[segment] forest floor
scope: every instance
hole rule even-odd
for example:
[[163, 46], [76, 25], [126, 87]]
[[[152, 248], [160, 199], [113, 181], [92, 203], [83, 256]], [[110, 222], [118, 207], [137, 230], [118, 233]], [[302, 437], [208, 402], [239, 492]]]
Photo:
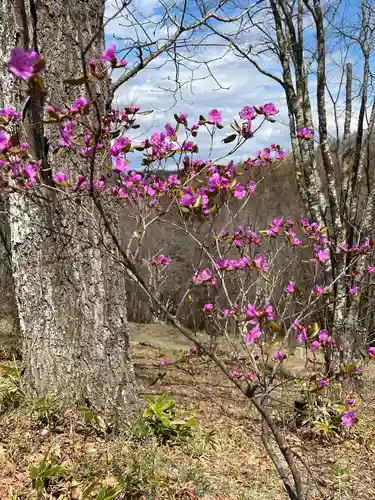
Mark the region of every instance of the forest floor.
[[[246, 400], [215, 367], [199, 358], [193, 363], [175, 363], [182, 355], [182, 349], [189, 347], [179, 333], [164, 325], [131, 325], [131, 342], [139, 392], [142, 397], [162, 394], [165, 390], [180, 408], [198, 410], [196, 430], [191, 440], [180, 446], [161, 445], [153, 438], [140, 439], [135, 428], [125, 426], [118, 432], [102, 432], [102, 421], [93, 419], [90, 423], [84, 423], [82, 414], [74, 409], [59, 408], [58, 402], [52, 400], [35, 402], [21, 400], [18, 407], [9, 409], [0, 414], [0, 499], [18, 500], [44, 498], [110, 500], [110, 486], [115, 487], [121, 477], [123, 490], [116, 499], [137, 499], [278, 500], [287, 498], [273, 465], [265, 453], [260, 438], [260, 420]], [[304, 479], [312, 485], [307, 498], [311, 500], [335, 499], [362, 500], [375, 499], [375, 407], [374, 402], [375, 372], [371, 372], [365, 380], [360, 424], [348, 439], [334, 438], [328, 443], [321, 440], [303, 437], [297, 432], [287, 431], [288, 443], [307, 461], [309, 472], [299, 463]], [[169, 361], [163, 377], [157, 383], [160, 361], [163, 357]], [[1, 351], [1, 343], [9, 345], [9, 337], [0, 334], [0, 352], [5, 357], [6, 348]], [[14, 362], [10, 359], [1, 359], [0, 364], [11, 366]], [[0, 396], [3, 389], [0, 377]]]

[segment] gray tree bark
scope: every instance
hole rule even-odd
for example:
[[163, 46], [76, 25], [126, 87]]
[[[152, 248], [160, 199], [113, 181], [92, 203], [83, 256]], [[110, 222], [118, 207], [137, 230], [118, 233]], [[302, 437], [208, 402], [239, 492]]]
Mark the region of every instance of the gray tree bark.
[[[128, 414], [137, 408], [139, 403], [131, 361], [126, 309], [124, 277], [117, 264], [112, 242], [101, 226], [99, 216], [91, 199], [68, 200], [48, 189], [53, 172], [63, 169], [75, 174], [86, 173], [88, 167], [66, 157], [53, 154], [57, 144], [57, 130], [37, 123], [42, 116], [43, 105], [51, 104], [59, 108], [71, 102], [76, 95], [62, 80], [82, 73], [81, 50], [94, 39], [86, 57], [99, 56], [104, 50], [103, 18], [104, 0], [0, 0], [0, 28], [1, 48], [0, 93], [4, 102], [24, 112], [24, 127], [20, 132], [31, 146], [35, 157], [43, 163], [45, 186], [38, 191], [44, 198], [14, 194], [9, 196], [12, 264], [14, 282], [23, 347], [24, 379], [29, 391], [39, 396], [55, 391], [79, 403], [85, 402], [94, 408], [106, 412]], [[5, 66], [10, 50], [15, 45], [36, 50], [45, 58], [47, 69], [43, 77], [48, 92], [44, 95], [32, 95], [25, 107], [26, 90], [8, 74]], [[103, 113], [107, 102], [109, 82], [105, 80], [95, 91], [95, 99]], [[114, 228], [117, 220], [113, 217]]]

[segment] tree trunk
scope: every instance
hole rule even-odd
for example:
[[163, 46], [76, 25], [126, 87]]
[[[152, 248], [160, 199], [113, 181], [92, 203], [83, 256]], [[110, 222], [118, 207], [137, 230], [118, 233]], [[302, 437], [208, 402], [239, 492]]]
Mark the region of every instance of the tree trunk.
[[[135, 379], [130, 357], [129, 335], [126, 314], [126, 299], [124, 277], [116, 262], [112, 243], [105, 234], [93, 202], [88, 199], [67, 200], [43, 186], [39, 193], [49, 196], [49, 201], [37, 199], [35, 194], [29, 196], [14, 194], [10, 195], [10, 221], [13, 276], [22, 338], [26, 385], [37, 397], [56, 390], [63, 396], [105, 412], [128, 414], [137, 408], [139, 402], [135, 387]], [[26, 113], [23, 103], [27, 95], [7, 72], [4, 65], [1, 69], [1, 93], [6, 104], [12, 104], [26, 116], [22, 133], [32, 147], [36, 159], [41, 160], [46, 171], [43, 175], [45, 184], [50, 184], [52, 172], [69, 169], [76, 176], [88, 168], [73, 159], [53, 156], [57, 141], [57, 130], [37, 123], [42, 114], [43, 105], [48, 103], [60, 108], [76, 98], [71, 88], [63, 83], [64, 79], [82, 73], [81, 50], [97, 35], [87, 56], [99, 57], [104, 47], [103, 22], [104, 0], [0, 0], [1, 65], [14, 45], [37, 50], [45, 59], [47, 68], [44, 77], [47, 93], [44, 97], [31, 96]], [[108, 81], [104, 81], [96, 91], [96, 101], [103, 113], [108, 93]]]

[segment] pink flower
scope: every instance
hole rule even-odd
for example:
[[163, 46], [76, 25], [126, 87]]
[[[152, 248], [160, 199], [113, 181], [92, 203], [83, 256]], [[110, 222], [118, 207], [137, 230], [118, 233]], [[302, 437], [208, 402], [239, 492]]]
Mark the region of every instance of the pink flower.
[[248, 371], [247, 374], [247, 378], [252, 379], [254, 379], [254, 374], [250, 371]]
[[131, 145], [131, 139], [127, 137], [123, 136], [121, 136], [114, 141], [113, 145], [109, 148], [109, 152], [111, 156], [115, 157], [119, 156], [120, 153], [123, 153], [128, 151]]
[[63, 147], [64, 148], [68, 148], [73, 145], [73, 123], [69, 120], [65, 123], [65, 127], [60, 131], [60, 134], [59, 145]]
[[116, 55], [116, 46], [113, 42], [104, 52], [103, 55], [100, 56], [100, 60], [105, 61], [107, 61], [111, 63], [112, 68], [118, 68], [127, 66], [127, 61], [118, 61]]
[[373, 267], [369, 265], [368, 266], [367, 270], [368, 274], [372, 274], [375, 273], [375, 267]]
[[327, 386], [328, 386], [329, 382], [329, 380], [327, 379], [321, 379], [317, 381], [317, 384], [320, 389], [322, 389]]
[[181, 198], [179, 202], [181, 206], [188, 207], [190, 207], [195, 203], [196, 199], [196, 198], [188, 188], [187, 187], [184, 191], [184, 195]]
[[2, 109], [0, 109], [0, 117], [2, 117], [6, 119], [8, 121], [17, 121], [21, 119], [21, 114], [9, 106], [6, 106]]
[[267, 103], [269, 104], [265, 104], [259, 107], [259, 109], [264, 115], [269, 116], [275, 115], [279, 112], [273, 103]]
[[352, 410], [346, 410], [342, 413], [341, 420], [341, 424], [345, 427], [351, 427], [356, 424], [358, 420], [356, 411]]
[[293, 281], [289, 281], [288, 285], [286, 289], [287, 294], [290, 295], [294, 293], [295, 289], [295, 285]]
[[369, 357], [374, 358], [375, 358], [375, 348], [374, 346], [370, 346], [372, 347], [369, 347], [368, 352]]
[[255, 110], [253, 107], [245, 106], [239, 113], [240, 118], [243, 120], [247, 121], [251, 121], [255, 119], [257, 115]]
[[329, 259], [329, 257], [327, 253], [322, 249], [317, 249], [315, 253], [317, 259], [320, 263], [324, 263], [328, 261]]
[[33, 76], [34, 70], [34, 66], [40, 59], [39, 54], [33, 50], [25, 51], [21, 48], [15, 47], [11, 51], [11, 55], [8, 64], [9, 71], [15, 76], [24, 80], [27, 81]]
[[9, 145], [9, 141], [7, 136], [5, 132], [3, 132], [5, 131], [0, 129], [0, 151], [4, 151], [4, 150], [8, 149]]
[[169, 265], [169, 260], [166, 256], [165, 257], [162, 253], [159, 258], [160, 264], [161, 264], [165, 266]]
[[314, 285], [312, 289], [314, 294], [317, 296], [320, 296], [324, 294], [325, 292], [325, 288], [324, 286]]
[[311, 349], [314, 350], [315, 350], [319, 349], [321, 345], [320, 344], [318, 341], [313, 341], [311, 345]]
[[247, 186], [248, 189], [250, 193], [251, 193], [255, 192], [256, 186], [256, 182], [252, 181], [250, 181]]
[[175, 135], [175, 130], [173, 126], [169, 123], [167, 123], [164, 128], [165, 129], [165, 133], [166, 137], [171, 138]]
[[348, 292], [349, 296], [353, 297], [358, 295], [359, 287], [357, 286], [358, 287], [354, 287], [350, 288]]
[[214, 109], [210, 111], [208, 115], [208, 121], [212, 123], [217, 125], [221, 123], [222, 117], [221, 113], [218, 109]]
[[235, 378], [239, 378], [241, 377], [241, 373], [237, 370], [234, 370], [231, 375]]
[[204, 305], [202, 309], [204, 312], [208, 312], [213, 310], [214, 306], [212, 303], [208, 303]]
[[68, 180], [68, 174], [67, 174], [63, 172], [57, 172], [54, 177], [53, 179], [55, 183], [59, 183], [58, 184], [67, 182]]
[[279, 352], [275, 353], [274, 358], [276, 361], [283, 362], [286, 358], [287, 357], [285, 353], [282, 351], [277, 351]]
[[214, 287], [216, 283], [216, 278], [209, 269], [206, 268], [199, 272], [198, 272], [193, 276], [192, 281], [195, 284], [212, 284]]
[[125, 159], [121, 157], [117, 157], [116, 160], [114, 171], [117, 173], [127, 172], [129, 169], [127, 165], [128, 165], [128, 161]]
[[257, 269], [262, 270], [267, 273], [269, 268], [268, 265], [268, 263], [266, 257], [259, 253], [255, 255], [253, 260], [254, 264], [254, 265]]
[[162, 359], [160, 362], [161, 367], [162, 366], [166, 366], [167, 364], [168, 363], [166, 359]]
[[246, 191], [243, 186], [239, 183], [237, 182], [235, 186], [235, 189], [233, 194], [235, 198], [239, 199], [243, 199], [246, 195]]
[[116, 60], [116, 46], [113, 42], [104, 52], [103, 55], [100, 56], [100, 60], [104, 61], [108, 61], [111, 62]]
[[70, 112], [72, 113], [76, 113], [82, 111], [88, 104], [87, 100], [82, 96], [79, 96], [74, 102], [70, 108]]
[[37, 178], [37, 174], [39, 169], [39, 165], [35, 163], [27, 163], [23, 168], [23, 172], [24, 176], [27, 180], [27, 186], [29, 187], [33, 186], [36, 182]]
[[312, 139], [313, 135], [312, 131], [309, 129], [305, 127], [297, 131], [297, 136], [304, 139]]
[[271, 304], [265, 304], [265, 306], [263, 310], [266, 315], [268, 320], [271, 321], [274, 319], [273, 308]]
[[242, 126], [241, 133], [244, 138], [247, 139], [251, 138], [253, 135], [251, 124], [251, 123], [252, 122], [248, 121], [242, 124]]
[[245, 341], [245, 342], [247, 345], [255, 343], [261, 336], [262, 333], [258, 325], [254, 327], [247, 333], [247, 335]]
[[321, 332], [319, 334], [319, 342], [324, 343], [328, 341], [329, 337], [329, 335], [327, 331], [325, 330], [321, 330]]
[[177, 175], [170, 175], [167, 180], [167, 183], [169, 187], [177, 186], [181, 184], [181, 183]]
[[187, 122], [187, 118], [188, 116], [187, 112], [183, 112], [176, 116], [176, 121], [179, 123], [185, 124]]
[[297, 335], [297, 340], [300, 345], [304, 345], [307, 342], [308, 338], [307, 334], [306, 329], [303, 329], [302, 332]]

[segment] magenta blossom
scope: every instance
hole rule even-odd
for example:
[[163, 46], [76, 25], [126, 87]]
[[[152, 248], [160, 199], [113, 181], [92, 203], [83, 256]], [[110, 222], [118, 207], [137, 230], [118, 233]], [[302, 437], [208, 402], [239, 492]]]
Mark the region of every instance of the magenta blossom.
[[162, 366], [166, 366], [167, 364], [168, 363], [166, 359], [162, 359], [160, 362], [161, 367]]
[[358, 286], [350, 288], [348, 292], [349, 296], [353, 297], [357, 296], [359, 291], [359, 287]]
[[72, 105], [71, 104], [70, 111], [71, 113], [75, 113], [83, 111], [88, 105], [88, 103], [85, 97], [81, 96], [77, 98]]
[[297, 335], [297, 340], [300, 345], [304, 345], [307, 341], [308, 340], [308, 336], [306, 330], [304, 329], [303, 328], [302, 332]]
[[21, 114], [9, 106], [5, 106], [4, 108], [0, 109], [0, 117], [4, 118], [7, 121], [17, 121], [21, 119]]
[[317, 249], [315, 252], [316, 257], [319, 262], [323, 264], [329, 260], [329, 255], [322, 249]]
[[117, 173], [121, 173], [129, 171], [128, 165], [128, 161], [125, 159], [121, 157], [117, 157], [116, 160], [114, 170]]
[[214, 124], [219, 125], [221, 124], [222, 117], [221, 113], [218, 109], [214, 109], [210, 111], [208, 115], [208, 121]]
[[286, 358], [287, 357], [285, 353], [282, 351], [277, 351], [279, 352], [275, 353], [274, 358], [275, 361], [283, 362]]
[[248, 189], [250, 193], [251, 193], [255, 192], [256, 186], [256, 182], [252, 181], [250, 181], [247, 186]]
[[255, 110], [253, 107], [245, 106], [239, 113], [240, 118], [245, 121], [251, 121], [255, 119], [257, 115]]
[[286, 289], [286, 293], [289, 295], [293, 294], [295, 291], [295, 285], [293, 281], [289, 281], [288, 285]]
[[59, 184], [64, 183], [68, 181], [68, 174], [67, 174], [63, 172], [57, 172], [54, 176], [53, 181], [54, 179], [54, 182]]
[[189, 207], [193, 206], [196, 200], [196, 198], [188, 188], [184, 188], [184, 193], [179, 202], [181, 206], [185, 207]]
[[369, 347], [368, 352], [369, 357], [371, 358], [375, 358], [375, 348], [374, 346], [370, 346], [372, 347]]
[[329, 385], [329, 380], [327, 379], [321, 379], [317, 381], [317, 384], [320, 389], [322, 389]]
[[347, 428], [354, 426], [357, 422], [358, 420], [356, 411], [352, 410], [346, 410], [342, 413], [341, 418], [341, 424], [345, 427], [349, 427]]
[[243, 375], [237, 370], [234, 370], [231, 375], [233, 375], [231, 376], [235, 378], [239, 378]]
[[176, 115], [176, 120], [177, 122], [182, 124], [186, 124], [188, 115], [187, 112], [183, 112], [178, 115]]
[[216, 278], [209, 269], [203, 269], [202, 271], [198, 272], [193, 276], [192, 281], [195, 284], [211, 284], [214, 286], [216, 283]]
[[5, 131], [0, 129], [0, 151], [4, 151], [4, 150], [8, 149], [9, 145], [9, 140], [5, 132], [3, 132]]
[[63, 128], [60, 132], [59, 146], [63, 147], [68, 147], [72, 146], [73, 142], [73, 125], [72, 121], [68, 120]]
[[318, 341], [313, 341], [311, 345], [311, 348], [313, 351], [318, 349], [322, 346], [321, 345]]
[[250, 371], [248, 371], [247, 374], [247, 378], [251, 380], [254, 379], [254, 374]]
[[100, 60], [112, 62], [114, 60], [116, 60], [116, 46], [113, 42], [104, 52], [103, 55], [100, 56]]
[[208, 303], [204, 305], [202, 309], [205, 312], [209, 312], [213, 310], [214, 306], [212, 303]]
[[170, 139], [171, 138], [175, 135], [175, 130], [173, 126], [169, 123], [167, 123], [164, 128], [166, 137]]
[[267, 273], [269, 268], [267, 260], [265, 256], [259, 253], [255, 255], [253, 260], [254, 266], [258, 269], [263, 271]]
[[325, 288], [324, 286], [314, 285], [312, 289], [314, 294], [318, 297], [323, 295], [325, 292]]
[[243, 199], [246, 195], [246, 191], [244, 187], [239, 183], [237, 182], [235, 186], [235, 189], [233, 194], [235, 198], [239, 199]]
[[27, 81], [33, 76], [34, 72], [34, 66], [40, 59], [39, 54], [33, 50], [24, 51], [23, 49], [18, 47], [14, 47], [11, 51], [11, 55], [8, 64], [9, 71], [15, 76], [24, 80]]
[[247, 333], [247, 335], [245, 341], [246, 345], [253, 344], [261, 337], [261, 333], [262, 333], [258, 325], [254, 327]]
[[263, 114], [267, 116], [272, 116], [277, 114], [279, 112], [273, 103], [267, 103], [269, 104], [265, 104], [259, 107], [259, 109], [262, 113]]
[[310, 139], [312, 139], [313, 135], [312, 131], [309, 129], [305, 127], [297, 131], [297, 136], [301, 138], [309, 140]]
[[165, 256], [162, 253], [158, 258], [154, 259], [151, 260], [151, 264], [155, 266], [162, 265], [166, 266], [169, 265], [169, 259]]

